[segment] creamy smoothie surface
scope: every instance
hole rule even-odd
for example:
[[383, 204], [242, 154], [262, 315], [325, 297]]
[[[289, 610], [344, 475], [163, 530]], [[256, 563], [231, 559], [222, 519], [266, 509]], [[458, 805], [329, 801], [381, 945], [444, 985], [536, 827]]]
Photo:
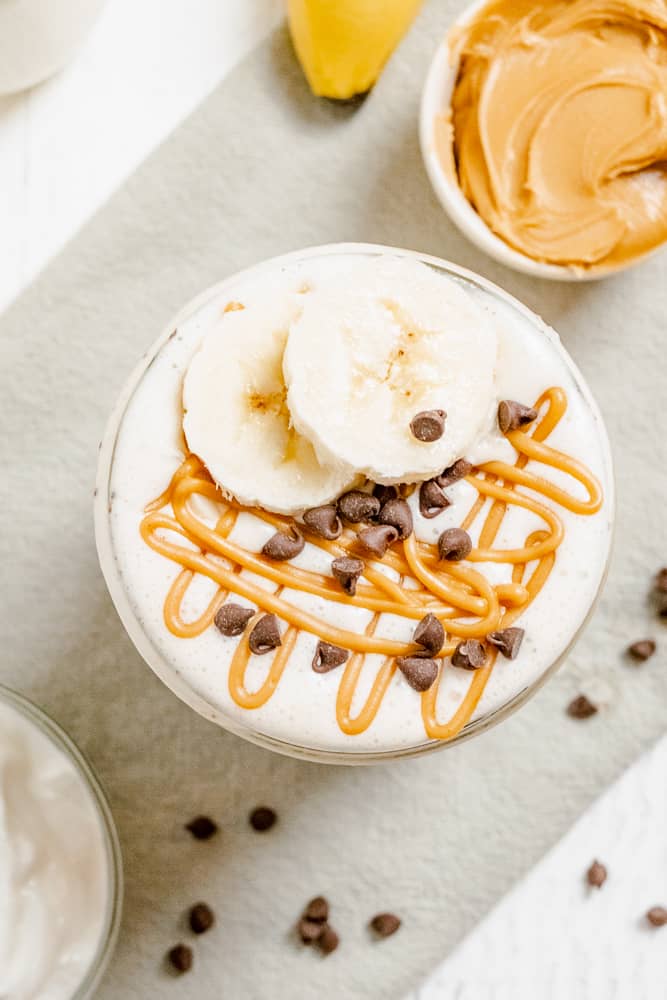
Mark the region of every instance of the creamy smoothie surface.
[[598, 412], [557, 336], [526, 311], [496, 293], [406, 256], [326, 253], [255, 268], [214, 291], [179, 322], [137, 382], [121, 417], [104, 508], [112, 540], [113, 564], [102, 567], [118, 581], [127, 602], [123, 618], [143, 654], [177, 692], [199, 710], [238, 731], [317, 751], [394, 752], [452, 738], [470, 723], [493, 714], [534, 684], [563, 654], [580, 628], [599, 589], [608, 554], [612, 508], [608, 445]]
[[90, 970], [101, 943], [109, 899], [109, 864], [101, 822], [90, 790], [70, 758], [18, 710], [0, 701], [0, 997], [4, 1000], [71, 1000]]

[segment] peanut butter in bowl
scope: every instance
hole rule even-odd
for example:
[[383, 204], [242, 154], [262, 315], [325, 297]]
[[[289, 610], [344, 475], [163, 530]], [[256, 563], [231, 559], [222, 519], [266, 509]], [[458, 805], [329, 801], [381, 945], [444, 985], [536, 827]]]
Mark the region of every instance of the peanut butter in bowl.
[[667, 240], [667, 4], [661, 0], [578, 0], [535, 4], [527, 0], [494, 0], [462, 20], [450, 33], [445, 53], [451, 78], [449, 95], [440, 86], [440, 99], [447, 98], [430, 126], [431, 143], [422, 141], [429, 171], [442, 201], [442, 185], [455, 180], [459, 192], [489, 233], [513, 252], [515, 267], [518, 259], [570, 271], [570, 276], [594, 277], [632, 265]]

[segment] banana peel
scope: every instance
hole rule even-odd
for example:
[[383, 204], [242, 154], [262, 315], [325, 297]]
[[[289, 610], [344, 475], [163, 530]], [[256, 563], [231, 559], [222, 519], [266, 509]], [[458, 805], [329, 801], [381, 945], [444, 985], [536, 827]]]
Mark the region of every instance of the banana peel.
[[348, 100], [365, 93], [374, 85], [389, 57], [407, 30], [421, 5], [422, 0], [288, 0], [288, 20], [295, 50], [314, 95], [341, 100]]

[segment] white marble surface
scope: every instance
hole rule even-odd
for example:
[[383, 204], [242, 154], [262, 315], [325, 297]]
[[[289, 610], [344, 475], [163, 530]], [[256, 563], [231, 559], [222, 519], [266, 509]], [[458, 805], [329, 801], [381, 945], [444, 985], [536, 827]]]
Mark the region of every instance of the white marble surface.
[[283, 0], [110, 0], [82, 49], [65, 71], [27, 92], [0, 99], [0, 311], [28, 284], [48, 261], [165, 136], [213, 89], [233, 66], [283, 17]]
[[[553, 850], [505, 897], [425, 983], [404, 1000], [617, 1000], [661, 1000], [665, 995], [667, 927], [655, 928], [646, 919], [647, 910], [657, 905], [667, 906], [667, 738], [663, 738], [591, 806]], [[607, 880], [599, 890], [591, 887], [584, 876], [595, 858], [607, 867]]]
[[[107, 786], [123, 840], [128, 888], [121, 945], [99, 994], [106, 1000], [160, 997], [288, 999], [402, 997], [474, 927], [627, 765], [665, 731], [665, 639], [646, 599], [651, 575], [667, 558], [662, 501], [667, 491], [667, 457], [661, 423], [665, 378], [666, 254], [659, 255], [634, 272], [585, 288], [530, 281], [489, 262], [446, 223], [428, 187], [417, 148], [415, 120], [422, 72], [439, 36], [461, 4], [454, 0], [432, 0], [372, 95], [354, 114], [311, 99], [282, 32], [267, 41], [216, 89], [220, 74], [281, 15], [277, 0], [113, 1], [86, 47], [65, 74], [30, 94], [3, 102], [0, 118], [0, 278], [0, 395], [3, 400], [2, 499], [5, 522], [0, 551], [5, 580], [2, 605], [3, 679], [50, 709], [87, 751]], [[280, 759], [211, 728], [163, 689], [131, 649], [104, 590], [93, 550], [90, 509], [97, 441], [121, 381], [171, 313], [198, 290], [242, 266], [300, 245], [362, 238], [424, 249], [478, 270], [521, 297], [560, 331], [600, 399], [617, 457], [620, 526], [610, 580], [596, 617], [561, 673], [521, 712], [493, 732], [452, 752], [395, 766], [346, 772]], [[576, 859], [559, 850], [537, 875], [532, 900], [557, 881], [568, 882], [554, 897], [554, 926], [569, 927], [584, 858], [607, 850], [615, 871], [625, 870], [622, 852], [641, 853], [646, 823], [665, 828], [664, 797], [644, 797], [645, 824], [619, 814], [631, 835], [609, 842], [607, 812], [594, 812]], [[160, 965], [164, 950], [183, 934], [182, 910], [202, 895], [218, 910], [219, 928], [197, 945], [197, 972], [175, 985]], [[326, 963], [296, 947], [288, 931], [306, 898], [319, 890], [329, 894], [344, 945]], [[610, 908], [628, 935], [608, 938], [632, 967], [667, 934], [638, 938], [634, 922], [646, 903], [612, 890], [612, 881], [593, 906]], [[577, 911], [578, 947], [564, 939], [561, 975], [581, 976], [597, 934], [594, 907]], [[214, 93], [142, 166], [12, 307], [9, 302], [210, 88]], [[222, 823], [222, 837], [202, 851], [184, 835], [181, 824], [199, 809], [213, 813]], [[405, 917], [400, 936], [380, 944], [370, 942], [364, 923], [374, 911], [387, 908]], [[261, 801], [279, 808], [281, 825], [265, 839], [249, 836], [245, 814]], [[659, 654], [641, 669], [629, 666], [622, 655], [626, 642], [652, 632], [661, 640]], [[562, 709], [582, 689], [600, 702], [601, 714], [586, 723], [574, 723]], [[601, 992], [598, 981], [581, 992], [551, 992], [555, 1000], [626, 1000], [627, 992]], [[453, 967], [464, 987], [478, 947], [471, 942]], [[241, 18], [243, 46], [231, 52], [223, 19]], [[542, 967], [532, 964], [529, 1000], [548, 995]], [[662, 1000], [664, 978], [632, 993], [632, 1000]], [[513, 969], [497, 957], [497, 980], [512, 983]], [[474, 1000], [502, 997], [495, 979]]]

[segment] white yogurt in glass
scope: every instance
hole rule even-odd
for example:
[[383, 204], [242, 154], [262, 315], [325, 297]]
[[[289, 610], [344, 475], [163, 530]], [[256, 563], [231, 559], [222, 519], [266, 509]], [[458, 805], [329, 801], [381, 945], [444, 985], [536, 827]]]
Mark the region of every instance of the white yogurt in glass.
[[85, 762], [52, 722], [24, 701], [0, 689], [0, 999], [5, 1000], [72, 1000], [90, 996], [100, 977], [115, 940], [120, 909], [120, 871], [117, 844], [106, 805]]
[[[436, 268], [444, 282], [462, 282], [498, 330], [499, 350], [496, 374], [497, 399], [510, 398], [531, 405], [548, 386], [562, 386], [569, 400], [566, 413], [547, 443], [584, 463], [603, 485], [604, 501], [598, 514], [582, 516], [557, 508], [565, 531], [554, 569], [542, 591], [515, 624], [527, 631], [518, 659], [498, 662], [463, 737], [498, 718], [532, 692], [566, 652], [589, 613], [601, 585], [608, 559], [613, 517], [613, 487], [609, 446], [601, 417], [585, 383], [554, 332], [520, 304], [483, 279], [433, 258], [377, 247], [342, 245], [293, 254], [250, 269], [204, 294], [177, 317], [130, 380], [108, 428], [100, 458], [96, 512], [98, 551], [110, 591], [126, 627], [142, 655], [174, 691], [201, 713], [237, 733], [285, 752], [332, 761], [359, 762], [430, 749], [436, 744], [426, 738], [418, 695], [397, 672], [372, 725], [358, 736], [345, 735], [337, 724], [335, 707], [340, 671], [317, 675], [311, 668], [315, 638], [302, 631], [275, 694], [260, 709], [239, 708], [228, 691], [228, 669], [238, 639], [224, 639], [213, 626], [194, 639], [178, 638], [166, 629], [163, 613], [165, 595], [180, 567], [148, 548], [138, 532], [145, 505], [164, 490], [181, 461], [181, 384], [190, 360], [214, 320], [231, 299], [248, 305], [282, 288], [290, 292], [342, 275], [354, 280], [355, 269], [370, 255], [382, 252], [421, 260]], [[453, 505], [432, 521], [419, 516], [416, 492], [411, 498], [417, 538], [433, 543], [446, 527], [459, 525], [476, 492], [465, 480], [447, 489]], [[291, 591], [284, 597], [343, 628], [361, 632], [370, 619], [370, 611]], [[445, 666], [438, 698], [439, 718], [452, 715], [470, 683], [470, 672]], [[478, 464], [493, 460], [513, 462], [516, 456], [508, 441], [494, 430], [494, 418], [467, 457]], [[496, 543], [501, 548], [517, 546], [539, 524], [531, 513], [513, 507], [504, 521]], [[274, 529], [250, 515], [242, 514], [229, 538], [257, 552]], [[202, 578], [193, 586], [183, 607], [185, 617], [196, 618], [213, 596], [215, 585]], [[415, 623], [408, 620], [386, 616], [376, 633], [408, 643]], [[353, 708], [365, 701], [381, 657], [367, 655]], [[327, 574], [330, 560], [309, 544], [294, 564]], [[511, 569], [508, 565], [475, 563], [493, 584], [510, 581]], [[253, 691], [263, 682], [270, 657], [256, 657], [248, 672], [248, 688]], [[578, 486], [550, 468], [546, 477], [576, 494]]]

